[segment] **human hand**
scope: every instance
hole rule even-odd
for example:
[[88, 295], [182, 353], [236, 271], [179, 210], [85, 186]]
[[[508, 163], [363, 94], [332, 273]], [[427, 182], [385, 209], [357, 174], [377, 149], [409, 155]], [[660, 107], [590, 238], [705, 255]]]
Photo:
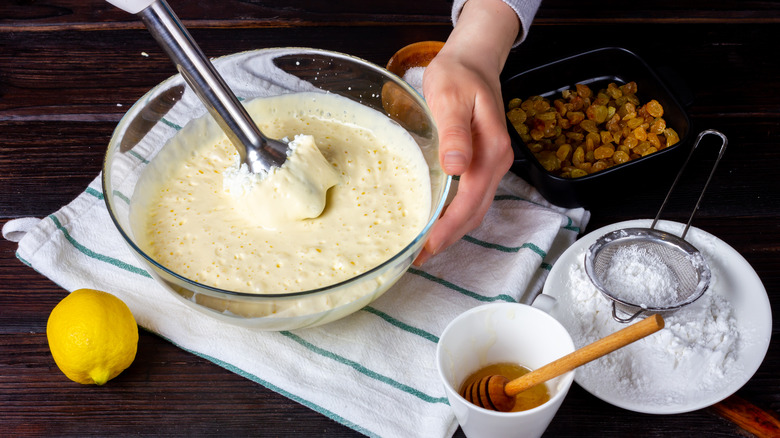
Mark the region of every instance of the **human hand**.
[[[499, 183], [512, 164], [513, 155], [507, 129], [500, 87], [499, 75], [518, 30], [517, 18], [511, 8], [507, 16], [503, 2], [492, 0], [470, 0], [464, 8], [458, 24], [446, 44], [425, 70], [423, 81], [424, 95], [437, 124], [440, 146], [440, 162], [445, 172], [451, 175], [460, 175], [457, 193], [433, 228], [421, 253], [415, 261], [415, 265], [421, 265], [478, 226], [489, 208]], [[484, 3], [490, 3], [490, 8], [485, 8]]]

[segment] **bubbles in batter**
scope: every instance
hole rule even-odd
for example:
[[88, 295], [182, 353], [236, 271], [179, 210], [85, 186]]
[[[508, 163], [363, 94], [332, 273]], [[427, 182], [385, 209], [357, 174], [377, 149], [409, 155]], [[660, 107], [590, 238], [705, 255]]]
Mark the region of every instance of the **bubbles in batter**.
[[[224, 181], [235, 181], [238, 158], [234, 147], [218, 129], [205, 129], [200, 125], [214, 123], [207, 117], [191, 122], [165, 146], [145, 171], [131, 201], [131, 225], [142, 249], [173, 272], [203, 284], [235, 291], [268, 294], [310, 290], [346, 280], [379, 265], [410, 243], [427, 223], [431, 207], [431, 193], [428, 167], [416, 143], [409, 133], [384, 115], [341, 96], [313, 93], [298, 93], [254, 100], [247, 103], [247, 109], [264, 133], [275, 138], [294, 138], [299, 148], [289, 161], [301, 152], [303, 160], [320, 155], [324, 161], [317, 164], [323, 176], [309, 179], [324, 182], [313, 190], [326, 192], [324, 208], [315, 215], [317, 207], [307, 210], [307, 201], [295, 206], [283, 182], [277, 185], [262, 181], [259, 187], [275, 186], [276, 194], [247, 192], [242, 182], [234, 186]], [[283, 212], [268, 209], [276, 202], [285, 207]], [[298, 170], [309, 172], [309, 167], [301, 166]]]

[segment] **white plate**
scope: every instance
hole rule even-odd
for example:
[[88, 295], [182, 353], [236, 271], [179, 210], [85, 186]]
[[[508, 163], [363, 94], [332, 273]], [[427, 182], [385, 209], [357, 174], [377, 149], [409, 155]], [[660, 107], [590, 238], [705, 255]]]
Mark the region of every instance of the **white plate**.
[[[739, 253], [720, 239], [698, 228], [691, 227], [686, 238], [703, 253], [713, 272], [719, 275], [718, 285], [705, 293], [717, 293], [730, 301], [741, 341], [736, 349], [737, 359], [729, 380], [724, 382], [722, 388], [702, 392], [692, 387], [683, 399], [662, 404], [646, 404], [641, 394], [627, 394], [623, 391], [591, 381], [580, 373], [575, 374], [575, 381], [593, 395], [613, 405], [636, 412], [655, 414], [671, 414], [688, 412], [706, 407], [721, 401], [741, 388], [755, 373], [763, 361], [769, 346], [772, 328], [772, 321], [770, 305], [766, 290], [755, 271]], [[584, 264], [584, 251], [601, 236], [613, 230], [632, 227], [649, 227], [652, 220], [633, 220], [613, 224], [594, 231], [581, 238], [568, 249], [554, 265], [544, 286], [543, 293], [556, 299], [557, 303], [549, 312], [566, 326], [566, 312], [570, 312], [571, 301], [564, 298], [572, 286], [569, 281], [572, 264]], [[684, 224], [661, 220], [656, 228], [680, 235]]]

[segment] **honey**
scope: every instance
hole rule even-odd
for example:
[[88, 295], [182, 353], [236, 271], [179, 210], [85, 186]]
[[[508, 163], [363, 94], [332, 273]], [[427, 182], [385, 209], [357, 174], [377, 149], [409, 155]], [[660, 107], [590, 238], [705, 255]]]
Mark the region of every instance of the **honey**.
[[[526, 367], [513, 363], [496, 363], [485, 367], [468, 376], [461, 385], [459, 389], [459, 393], [463, 393], [466, 388], [474, 382], [491, 375], [500, 375], [512, 380], [532, 371]], [[522, 392], [515, 397], [515, 405], [510, 412], [518, 412], [532, 409], [541, 405], [550, 400], [550, 395], [548, 387], [542, 383]]]

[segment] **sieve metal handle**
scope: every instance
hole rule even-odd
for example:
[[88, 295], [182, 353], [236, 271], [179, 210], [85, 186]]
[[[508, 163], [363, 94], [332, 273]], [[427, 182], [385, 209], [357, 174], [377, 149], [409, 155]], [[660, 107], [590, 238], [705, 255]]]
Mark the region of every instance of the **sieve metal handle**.
[[632, 321], [647, 310], [641, 309], [634, 314], [630, 314], [627, 318], [618, 317], [617, 302], [618, 301], [612, 300], [612, 318], [620, 323], [628, 323]]
[[719, 153], [715, 161], [708, 177], [701, 191], [698, 199], [693, 209], [682, 234], [680, 237], [684, 239], [689, 229], [693, 219], [698, 210], [703, 197], [719, 163], [726, 149], [728, 142], [727, 136], [717, 130], [709, 129], [699, 133], [699, 134], [685, 161], [679, 171], [654, 219], [650, 228], [654, 229], [671, 195], [693, 154], [703, 137], [708, 134], [712, 134], [721, 138], [722, 142]]

